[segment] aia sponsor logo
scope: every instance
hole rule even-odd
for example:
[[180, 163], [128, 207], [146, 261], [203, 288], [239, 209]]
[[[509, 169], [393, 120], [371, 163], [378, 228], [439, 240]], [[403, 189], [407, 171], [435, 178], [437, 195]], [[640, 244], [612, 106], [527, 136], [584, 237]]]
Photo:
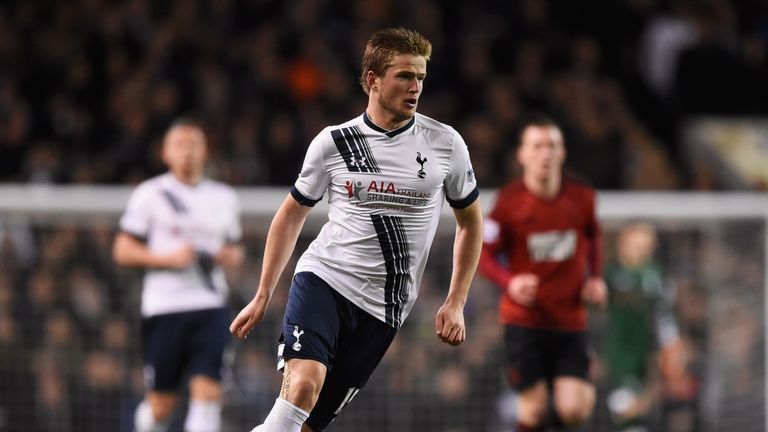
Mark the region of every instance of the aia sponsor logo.
[[345, 181], [345, 187], [347, 191], [348, 198], [352, 199], [353, 197], [361, 201], [365, 199], [361, 194], [364, 190], [366, 193], [380, 193], [395, 194], [397, 190], [393, 182], [377, 181], [372, 181], [365, 187], [361, 181], [351, 180]]
[[430, 192], [421, 191], [411, 188], [398, 187], [394, 182], [389, 181], [373, 180], [367, 183], [356, 179], [345, 180], [344, 188], [345, 187], [350, 204], [370, 208], [394, 209], [402, 212], [415, 213], [426, 211], [428, 203], [432, 196]]

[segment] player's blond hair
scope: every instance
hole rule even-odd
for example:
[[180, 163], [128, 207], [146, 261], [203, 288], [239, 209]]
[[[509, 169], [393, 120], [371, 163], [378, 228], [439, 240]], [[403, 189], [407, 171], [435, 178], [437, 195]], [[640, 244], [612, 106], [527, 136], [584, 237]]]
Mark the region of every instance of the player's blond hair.
[[367, 43], [361, 64], [360, 84], [367, 95], [370, 91], [366, 78], [369, 71], [382, 77], [396, 54], [410, 54], [423, 57], [429, 61], [433, 47], [427, 38], [415, 31], [400, 27], [398, 28], [388, 28], [377, 32], [372, 35]]

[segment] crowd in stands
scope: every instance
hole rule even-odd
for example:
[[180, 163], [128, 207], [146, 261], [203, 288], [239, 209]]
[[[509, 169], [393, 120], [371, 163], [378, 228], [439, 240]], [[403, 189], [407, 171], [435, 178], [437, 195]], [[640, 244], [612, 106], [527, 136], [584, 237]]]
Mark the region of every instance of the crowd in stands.
[[520, 114], [530, 110], [547, 111], [564, 125], [569, 148], [569, 167], [600, 189], [718, 188], [717, 184], [696, 184], [681, 147], [680, 128], [690, 115], [768, 115], [768, 6], [761, 0], [597, 0], [586, 2], [535, 0], [482, 0], [467, 2], [376, 0], [366, 2], [329, 0], [116, 1], [112, 0], [38, 1], [7, 0], [0, 4], [0, 181], [68, 183], [134, 183], [160, 171], [157, 154], [162, 131], [177, 115], [196, 115], [208, 124], [213, 144], [211, 175], [236, 185], [292, 185], [308, 142], [323, 126], [340, 122], [363, 110], [366, 99], [355, 78], [359, 73], [359, 55], [367, 35], [384, 26], [400, 25], [415, 28], [433, 41], [434, 50], [420, 111], [455, 126], [468, 142], [481, 186], [496, 187], [513, 174], [510, 155]]

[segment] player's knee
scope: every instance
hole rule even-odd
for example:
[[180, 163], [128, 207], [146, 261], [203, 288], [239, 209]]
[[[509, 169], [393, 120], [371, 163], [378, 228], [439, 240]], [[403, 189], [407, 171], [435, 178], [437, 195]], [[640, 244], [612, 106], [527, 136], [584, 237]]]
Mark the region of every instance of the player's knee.
[[571, 401], [560, 401], [558, 405], [555, 408], [556, 414], [559, 420], [563, 425], [570, 426], [581, 424], [588, 420], [591, 414], [592, 408], [591, 404], [585, 403], [583, 401], [573, 400]]
[[196, 375], [190, 379], [189, 391], [191, 399], [210, 401], [217, 401], [221, 399], [221, 386], [219, 382], [212, 378], [201, 375]]
[[291, 379], [290, 386], [288, 392], [288, 401], [297, 406], [314, 406], [322, 387], [322, 383], [310, 376], [302, 376], [294, 375]]
[[518, 415], [521, 422], [532, 426], [538, 426], [543, 424], [547, 415], [547, 406], [546, 401], [543, 403], [523, 403], [518, 405]]
[[543, 424], [547, 418], [549, 405], [549, 394], [545, 384], [541, 382], [528, 389], [523, 391], [518, 394], [517, 404], [519, 420], [526, 424], [533, 426], [538, 426]]

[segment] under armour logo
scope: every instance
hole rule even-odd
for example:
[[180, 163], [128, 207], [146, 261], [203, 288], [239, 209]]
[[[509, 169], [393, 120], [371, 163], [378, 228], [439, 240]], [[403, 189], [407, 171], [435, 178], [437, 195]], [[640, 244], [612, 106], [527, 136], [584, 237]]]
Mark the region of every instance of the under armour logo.
[[358, 167], [358, 168], [362, 168], [366, 166], [366, 162], [367, 158], [364, 156], [358, 157], [360, 158], [355, 157], [352, 163], [352, 165]]
[[428, 162], [426, 157], [425, 156], [422, 160], [421, 153], [417, 151], [417, 156], [416, 160], [421, 166], [422, 167], [418, 170], [417, 175], [419, 178], [423, 179], [426, 177], [426, 173], [424, 169], [424, 163]]
[[293, 332], [293, 336], [296, 338], [296, 342], [292, 345], [293, 351], [297, 351], [301, 350], [302, 346], [299, 341], [300, 336], [304, 334], [304, 330], [300, 331], [299, 330], [298, 326], [295, 326], [295, 328]]

